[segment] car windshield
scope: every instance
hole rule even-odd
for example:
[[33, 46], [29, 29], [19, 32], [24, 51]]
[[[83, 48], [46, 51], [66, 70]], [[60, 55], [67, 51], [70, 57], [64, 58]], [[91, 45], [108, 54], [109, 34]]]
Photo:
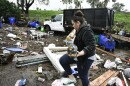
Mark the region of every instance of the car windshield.
[[62, 19], [62, 15], [58, 15], [53, 19], [56, 21], [61, 21]]

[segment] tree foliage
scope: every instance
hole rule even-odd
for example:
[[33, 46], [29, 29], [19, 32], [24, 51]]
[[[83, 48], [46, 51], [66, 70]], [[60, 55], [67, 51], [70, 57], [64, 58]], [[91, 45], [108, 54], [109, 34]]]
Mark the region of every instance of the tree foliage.
[[20, 12], [19, 8], [13, 3], [6, 0], [0, 0], [0, 16], [3, 16], [4, 17], [6, 22], [8, 21], [8, 17], [15, 17], [17, 20], [19, 18]]
[[34, 3], [34, 0], [17, 0], [17, 3], [20, 8], [21, 8], [23, 14], [24, 12], [27, 17], [29, 13], [29, 11], [30, 6]]
[[74, 0], [75, 8], [81, 8], [81, 5], [82, 1], [80, 0]]
[[73, 0], [62, 0], [62, 3], [65, 4], [69, 4], [73, 3]]
[[90, 4], [91, 8], [95, 8], [99, 2], [99, 0], [86, 0], [86, 2], [88, 2]]
[[[88, 2], [90, 4], [91, 8], [106, 8], [108, 4], [110, 1], [111, 0], [102, 0], [104, 1], [96, 0], [86, 0], [86, 2]], [[112, 2], [116, 2], [116, 0], [112, 0]]]
[[38, 1], [41, 5], [42, 4], [48, 5], [49, 4], [49, 0], [17, 0], [17, 3], [20, 8], [21, 9], [23, 14], [25, 14], [25, 17], [28, 18], [29, 16], [29, 9], [34, 2], [34, 1]]
[[121, 12], [121, 9], [122, 11], [124, 6], [126, 6], [122, 3], [116, 2], [118, 3], [116, 3], [112, 5], [113, 9], [117, 12]]
[[82, 0], [62, 0], [62, 3], [67, 5], [68, 4], [74, 3], [75, 4], [75, 8], [81, 8], [81, 6]]

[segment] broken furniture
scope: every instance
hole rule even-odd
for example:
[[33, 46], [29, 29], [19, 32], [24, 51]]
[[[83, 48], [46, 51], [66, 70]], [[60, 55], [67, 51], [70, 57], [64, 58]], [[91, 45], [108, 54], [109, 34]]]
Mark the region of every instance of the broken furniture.
[[1, 64], [11, 62], [16, 54], [16, 53], [20, 53], [24, 51], [23, 49], [17, 48], [4, 48], [3, 52], [4, 53], [0, 55], [0, 62]]
[[31, 39], [35, 39], [36, 37], [37, 40], [42, 38], [42, 36], [44, 36], [49, 35], [47, 33], [34, 30], [30, 30], [31, 34], [30, 33]]
[[[63, 73], [64, 71], [63, 67], [60, 65], [59, 61], [60, 57], [67, 53], [67, 51], [68, 47], [44, 47], [43, 50], [51, 62], [58, 72]], [[71, 65], [71, 69], [73, 67], [76, 67], [75, 63], [74, 65]]]

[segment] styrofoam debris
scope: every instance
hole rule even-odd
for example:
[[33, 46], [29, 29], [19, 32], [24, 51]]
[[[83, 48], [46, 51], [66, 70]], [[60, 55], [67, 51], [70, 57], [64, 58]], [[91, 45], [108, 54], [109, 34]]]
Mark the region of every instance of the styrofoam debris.
[[104, 65], [105, 68], [110, 69], [118, 67], [117, 66], [115, 62], [111, 62], [110, 60], [107, 60]]
[[38, 69], [38, 73], [42, 73], [42, 66], [39, 66]]
[[55, 44], [51, 43], [53, 44], [49, 44], [48, 47], [55, 47]]
[[38, 77], [38, 80], [42, 82], [46, 81], [45, 80], [44, 78]]
[[10, 32], [7, 36], [7, 37], [16, 38], [16, 35], [15, 35], [11, 33]]
[[122, 63], [121, 59], [119, 58], [117, 58], [116, 57], [115, 62], [118, 64]]
[[53, 82], [51, 86], [75, 86], [73, 81], [71, 79], [67, 78], [60, 78], [62, 79], [57, 79]]
[[122, 81], [120, 78], [117, 77], [113, 77], [106, 83], [111, 86], [114, 84], [116, 84], [116, 86], [123, 86]]
[[127, 69], [123, 69], [125, 70], [123, 71], [125, 76], [128, 78], [130, 78], [130, 68], [125, 68]]
[[98, 60], [102, 58], [100, 56], [96, 54], [96, 57]]

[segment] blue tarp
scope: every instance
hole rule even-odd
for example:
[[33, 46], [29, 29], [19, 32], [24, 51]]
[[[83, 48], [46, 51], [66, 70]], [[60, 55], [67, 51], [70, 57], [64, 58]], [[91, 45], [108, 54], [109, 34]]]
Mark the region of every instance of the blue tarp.
[[5, 50], [12, 51], [13, 52], [17, 52], [15, 53], [19, 52], [23, 52], [26, 51], [20, 48], [5, 48]]
[[105, 36], [101, 34], [100, 36], [99, 34], [99, 45], [102, 46], [103, 46], [107, 49], [114, 49], [116, 44], [115, 43], [114, 39], [113, 41], [109, 41], [109, 39]]
[[29, 22], [29, 26], [35, 28], [39, 26], [39, 22], [37, 21], [33, 21], [35, 22]]
[[105, 46], [106, 49], [115, 49], [115, 41], [107, 41], [104, 46]]
[[109, 40], [105, 37], [107, 36], [101, 35], [99, 35], [99, 45], [104, 46], [104, 44]]
[[15, 17], [9, 17], [9, 22], [12, 26], [15, 22]]

